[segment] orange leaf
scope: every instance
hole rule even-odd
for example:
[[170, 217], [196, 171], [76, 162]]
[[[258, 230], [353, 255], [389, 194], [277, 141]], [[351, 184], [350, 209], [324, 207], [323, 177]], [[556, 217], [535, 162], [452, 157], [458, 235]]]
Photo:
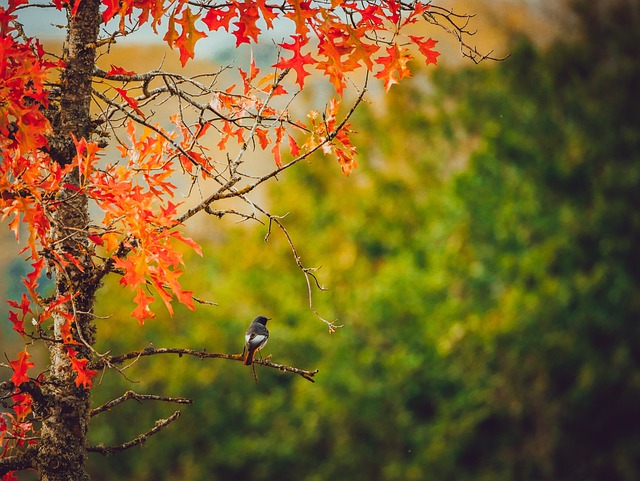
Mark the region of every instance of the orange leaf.
[[146, 295], [142, 287], [138, 287], [136, 295], [134, 301], [137, 305], [136, 309], [133, 311], [132, 316], [138, 320], [140, 324], [143, 324], [145, 319], [152, 318], [156, 316], [151, 310], [149, 306], [154, 300], [153, 296]]
[[182, 13], [182, 17], [174, 21], [182, 26], [182, 33], [174, 40], [173, 45], [179, 47], [180, 59], [183, 68], [189, 58], [194, 58], [195, 45], [198, 40], [206, 37], [206, 34], [197, 30], [194, 23], [199, 19], [200, 15], [196, 14], [194, 15], [188, 7]]
[[30, 381], [26, 373], [28, 369], [35, 366], [35, 364], [26, 360], [32, 356], [26, 350], [21, 352], [18, 355], [18, 359], [14, 361], [9, 361], [10, 365], [13, 370], [13, 375], [10, 380], [14, 385], [16, 387], [20, 386], [22, 383]]
[[305, 36], [308, 32], [307, 22], [311, 23], [313, 19], [318, 13], [318, 8], [311, 6], [312, 1], [294, 0], [286, 0], [293, 8], [293, 11], [288, 11], [285, 16], [294, 21], [296, 28], [296, 33], [299, 35]]
[[293, 57], [286, 60], [282, 59], [272, 67], [283, 69], [284, 70], [290, 68], [295, 70], [297, 77], [296, 81], [302, 90], [304, 83], [304, 78], [310, 74], [304, 69], [305, 65], [317, 63], [310, 54], [302, 55], [300, 49], [308, 43], [308, 38], [297, 35], [292, 37], [294, 43], [290, 44], [284, 43], [278, 45], [287, 50], [291, 50], [293, 53]]
[[269, 144], [268, 131], [264, 129], [258, 128], [257, 128], [255, 133], [258, 138], [259, 143], [263, 151]]
[[111, 63], [111, 68], [106, 74], [107, 77], [120, 75], [127, 76], [132, 76], [136, 75], [136, 72], [132, 71], [128, 71], [124, 69], [121, 67], [115, 66]]
[[82, 386], [86, 389], [90, 389], [92, 386], [92, 380], [96, 375], [98, 371], [87, 369], [86, 366], [89, 360], [82, 358], [78, 358], [76, 351], [68, 347], [67, 349], [68, 355], [73, 369], [77, 374], [75, 381], [77, 387]]
[[138, 114], [144, 118], [146, 118], [144, 114], [140, 109], [138, 105], [138, 101], [133, 98], [129, 97], [127, 90], [113, 87], [124, 99]]
[[420, 52], [424, 55], [427, 65], [432, 64], [437, 65], [437, 57], [441, 54], [433, 49], [438, 42], [430, 38], [425, 41], [423, 37], [411, 36], [410, 34], [409, 38], [417, 45]]
[[177, 33], [175, 27], [175, 11], [169, 16], [167, 32], [163, 38], [164, 41], [166, 41], [170, 48], [173, 49], [177, 37]]
[[293, 137], [289, 134], [287, 134], [288, 138], [288, 141], [290, 149], [291, 154], [293, 157], [297, 157], [300, 153], [300, 149], [297, 143]]
[[110, 233], [106, 233], [102, 235], [102, 241], [106, 244], [106, 248], [108, 252], [114, 252], [119, 246], [119, 237], [117, 233], [111, 232]]
[[198, 254], [202, 257], [203, 256], [202, 247], [190, 238], [182, 236], [179, 232], [173, 231], [171, 235], [176, 239], [182, 242], [190, 247]]
[[61, 335], [62, 341], [65, 345], [69, 345], [73, 344], [76, 345], [80, 345], [80, 342], [74, 340], [71, 330], [72, 328], [72, 321], [73, 319], [71, 315], [70, 317], [67, 317], [66, 321], [61, 327]]
[[280, 146], [284, 133], [284, 128], [281, 124], [275, 129], [276, 135], [276, 140], [273, 147], [271, 151], [273, 154], [276, 165], [280, 168], [283, 166], [281, 156], [280, 150]]
[[386, 49], [388, 56], [381, 57], [377, 59], [377, 63], [383, 65], [383, 70], [375, 74], [375, 77], [384, 80], [384, 87], [387, 92], [393, 84], [397, 84], [403, 77], [411, 77], [411, 73], [407, 66], [407, 62], [411, 60], [412, 58], [407, 49], [394, 44]]
[[116, 258], [114, 262], [116, 267], [124, 270], [125, 274], [121, 278], [119, 282], [123, 285], [129, 285], [133, 288], [145, 282], [145, 278], [144, 277], [148, 270], [147, 262], [143, 254], [135, 252], [137, 253], [131, 255], [126, 259]]

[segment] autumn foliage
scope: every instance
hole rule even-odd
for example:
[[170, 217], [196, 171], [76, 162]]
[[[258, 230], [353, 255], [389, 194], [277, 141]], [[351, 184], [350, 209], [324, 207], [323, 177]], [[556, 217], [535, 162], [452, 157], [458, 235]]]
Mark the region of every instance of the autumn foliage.
[[[103, 0], [98, 21], [114, 31], [101, 45], [134, 32], [133, 25], [149, 24], [171, 49], [177, 49], [182, 66], [195, 56], [196, 43], [216, 30], [230, 33], [236, 45], [259, 43], [265, 31], [293, 25], [292, 33], [278, 42], [279, 52], [269, 68], [258, 68], [254, 60], [238, 71], [239, 82], [219, 88], [215, 73], [203, 80], [159, 71], [135, 72], [113, 65], [107, 70], [94, 68], [94, 78], [102, 84], [93, 93], [99, 110], [91, 138], [79, 137], [72, 132], [67, 138], [72, 155], [61, 159], [50, 147], [57, 104], [58, 78], [68, 65], [47, 54], [37, 39], [25, 37], [16, 21], [20, 9], [28, 5], [28, 0], [10, 0], [7, 7], [0, 7], [0, 185], [2, 217], [24, 247], [22, 251], [31, 269], [22, 281], [27, 290], [21, 298], [9, 301], [11, 326], [28, 344], [50, 339], [63, 344], [80, 388], [91, 389], [96, 373], [80, 347], [90, 347], [77, 329], [76, 291], [61, 295], [40, 292], [41, 277], [53, 270], [59, 275], [69, 269], [87, 272], [96, 284], [107, 274], [115, 274], [131, 293], [134, 304], [132, 315], [140, 324], [155, 316], [150, 305], [159, 299], [172, 315], [174, 300], [194, 310], [194, 294], [181, 286], [184, 267], [179, 245], [186, 245], [202, 255], [200, 247], [183, 232], [184, 223], [201, 211], [216, 213], [211, 204], [225, 198], [245, 198], [256, 187], [316, 152], [335, 158], [346, 176], [357, 166], [348, 118], [364, 95], [371, 74], [387, 90], [411, 74], [409, 64], [416, 56], [428, 64], [437, 64], [436, 40], [418, 34], [415, 23], [437, 23], [428, 3], [391, 0], [375, 1], [230, 0], [226, 1]], [[0, 438], [3, 457], [15, 453], [34, 441], [29, 390], [21, 387], [43, 381], [25, 346], [10, 359], [10, 411], [0, 413]], [[58, 212], [65, 201], [60, 198], [61, 191], [84, 197], [102, 213], [84, 231], [83, 253], [91, 262], [58, 248], [53, 234]], [[287, 107], [313, 74], [325, 76], [336, 94], [326, 102], [326, 108], [295, 119]], [[215, 185], [211, 194], [189, 209], [176, 199], [176, 176], [185, 176], [192, 185]], [[239, 170], [247, 150], [264, 151], [273, 157], [272, 172], [259, 178], [246, 176]], [[178, 97], [184, 106], [169, 119], [155, 120], [152, 106], [163, 98]], [[82, 1], [52, 0], [56, 9], [67, 9], [73, 21]], [[105, 159], [102, 153], [109, 142], [116, 141], [120, 159]], [[345, 107], [347, 92], [357, 80], [361, 83]], [[63, 319], [59, 329], [52, 334], [52, 317]], [[355, 71], [367, 73], [351, 79]]]

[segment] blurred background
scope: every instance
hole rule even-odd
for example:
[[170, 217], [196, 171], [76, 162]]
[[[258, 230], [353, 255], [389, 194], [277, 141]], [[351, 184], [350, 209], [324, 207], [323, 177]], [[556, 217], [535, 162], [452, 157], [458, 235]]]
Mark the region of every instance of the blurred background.
[[[346, 179], [333, 159], [319, 157], [288, 172], [264, 192], [272, 213], [288, 214], [284, 221], [306, 266], [323, 266], [316, 274], [329, 291], [314, 293], [315, 306], [323, 316], [345, 325], [332, 335], [309, 309], [306, 285], [283, 235], [275, 229], [266, 244], [267, 226], [202, 217], [193, 235], [206, 252], [203, 259], [186, 251], [184, 286], [219, 306], [200, 306], [196, 312], [178, 308], [173, 319], [161, 314], [141, 327], [130, 317], [132, 296], [112, 279], [102, 292], [96, 314], [110, 317], [98, 322], [98, 351], [116, 354], [152, 345], [233, 353], [242, 351], [244, 331], [255, 314], [270, 316], [271, 339], [264, 351], [275, 362], [319, 371], [315, 383], [258, 366], [259, 385], [242, 363], [158, 356], [138, 361], [124, 373], [105, 372], [94, 392], [96, 406], [127, 391], [191, 397], [196, 404], [181, 408], [182, 418], [144, 445], [113, 457], [90, 456], [93, 479], [304, 481], [421, 481], [638, 480], [640, 471], [640, 0], [493, 1], [445, 2], [462, 11], [476, 13], [477, 47], [510, 57], [478, 66], [459, 60], [455, 45], [442, 38], [441, 67], [415, 72], [414, 78], [364, 106], [354, 120], [360, 167]], [[91, 441], [108, 445], [129, 441], [175, 411], [175, 406], [130, 401], [93, 419]], [[14, 299], [23, 261], [11, 258], [16, 243], [4, 232], [2, 295]], [[0, 335], [3, 353], [20, 343], [6, 322]], [[132, 56], [155, 46], [130, 46]]]

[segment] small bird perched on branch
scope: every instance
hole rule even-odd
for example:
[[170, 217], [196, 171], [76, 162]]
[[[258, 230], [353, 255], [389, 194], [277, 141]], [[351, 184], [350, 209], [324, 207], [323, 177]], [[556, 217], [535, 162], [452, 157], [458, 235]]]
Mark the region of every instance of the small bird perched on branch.
[[258, 316], [253, 321], [248, 328], [245, 335], [247, 354], [243, 365], [251, 365], [253, 362], [255, 354], [265, 346], [269, 336], [269, 332], [266, 327], [266, 323], [270, 318], [262, 316]]

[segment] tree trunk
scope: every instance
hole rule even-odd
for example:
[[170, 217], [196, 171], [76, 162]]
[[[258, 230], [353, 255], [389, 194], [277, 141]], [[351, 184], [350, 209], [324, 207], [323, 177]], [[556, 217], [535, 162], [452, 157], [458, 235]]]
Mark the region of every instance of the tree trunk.
[[[69, 360], [68, 347], [63, 344], [63, 328], [69, 321], [61, 314], [55, 314], [53, 336], [58, 341], [49, 343], [51, 366], [46, 382], [42, 386], [47, 411], [43, 421], [36, 465], [40, 479], [50, 481], [84, 481], [90, 479], [86, 469], [86, 444], [90, 404], [90, 392], [75, 383], [76, 375]], [[55, 254], [51, 252], [54, 268], [57, 296], [72, 295], [71, 300], [63, 306], [63, 311], [73, 314], [72, 333], [75, 342], [72, 346], [79, 358], [89, 357], [90, 346], [94, 343], [93, 306], [96, 287], [89, 281], [93, 272], [89, 251], [88, 231], [89, 219], [87, 197], [71, 186], [79, 186], [78, 171], [73, 171], [65, 180], [70, 187], [61, 191], [56, 210], [49, 213], [53, 221], [52, 244]], [[81, 0], [75, 19], [70, 15], [65, 50], [63, 55], [66, 66], [62, 72], [57, 113], [50, 115], [54, 132], [49, 142], [52, 156], [62, 165], [71, 162], [76, 152], [70, 135], [88, 138], [91, 132], [90, 104], [97, 35], [101, 18], [98, 0]], [[81, 268], [70, 262], [63, 266], [57, 259], [66, 259], [71, 256], [79, 261]]]

